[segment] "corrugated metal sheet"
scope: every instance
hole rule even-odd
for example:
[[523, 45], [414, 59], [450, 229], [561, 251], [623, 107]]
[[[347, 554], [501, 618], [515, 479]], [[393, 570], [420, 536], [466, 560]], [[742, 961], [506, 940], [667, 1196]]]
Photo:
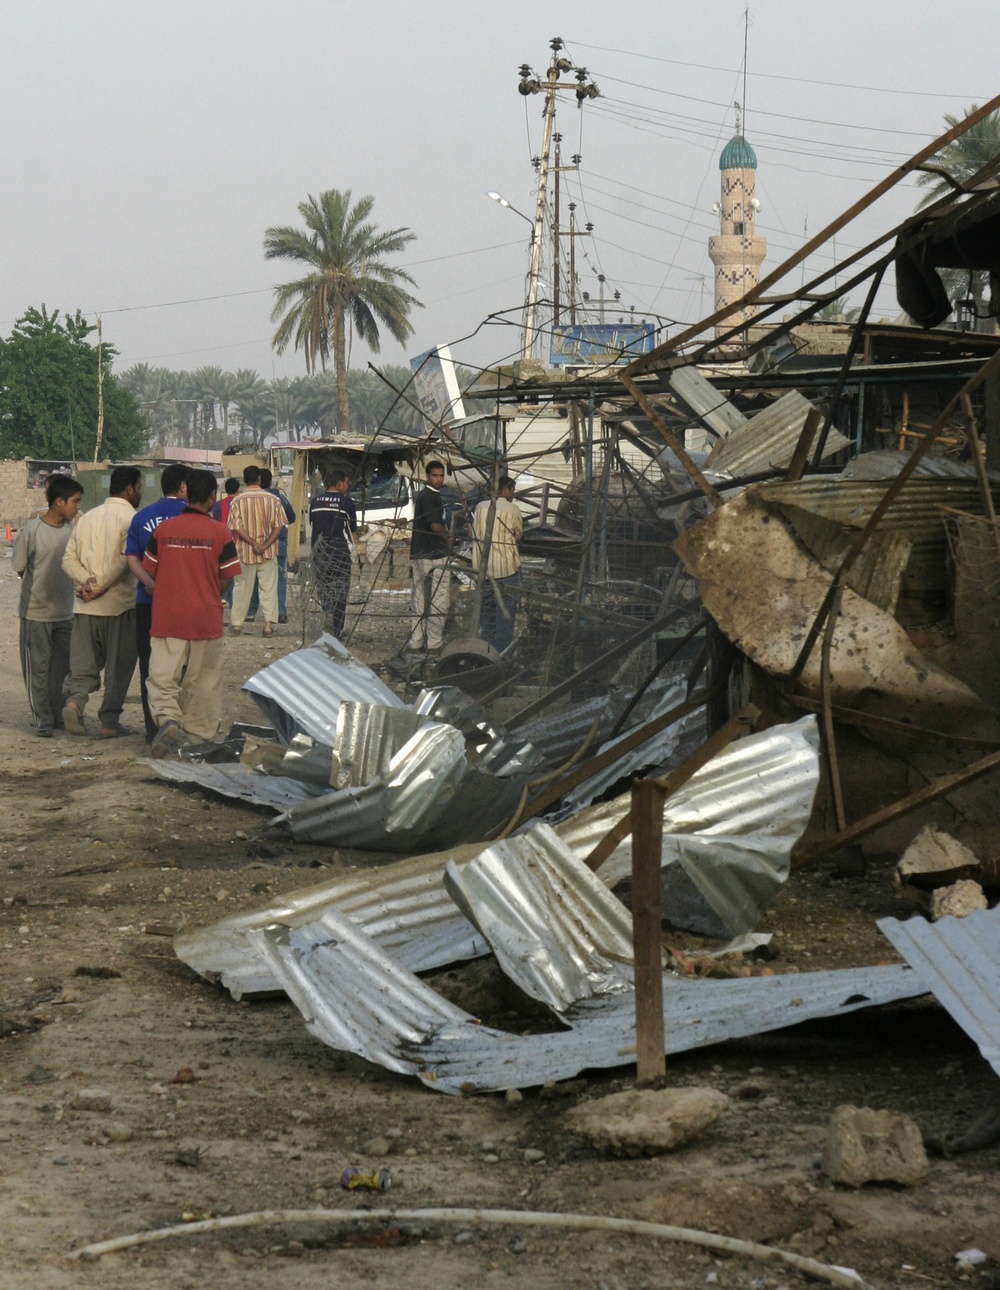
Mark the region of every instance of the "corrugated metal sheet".
[[[911, 456], [911, 452], [882, 449], [859, 454], [847, 463], [840, 475], [840, 479], [875, 480], [890, 480], [896, 477]], [[916, 477], [929, 477], [973, 480], [977, 477], [972, 461], [959, 461], [953, 458], [930, 453], [921, 460], [914, 473]], [[1000, 477], [994, 472], [990, 472], [994, 481], [1000, 482]]]
[[670, 388], [685, 406], [718, 435], [725, 438], [732, 432], [747, 424], [747, 420], [694, 366], [674, 369], [670, 377]]
[[221, 763], [213, 764], [176, 759], [141, 759], [140, 763], [170, 782], [181, 784], [195, 784], [216, 793], [267, 807], [277, 812], [286, 812], [299, 804], [310, 800], [323, 790], [291, 778], [263, 774], [246, 768], [239, 763]]
[[[584, 782], [567, 794], [563, 800], [573, 809], [584, 807], [625, 777], [637, 774], [640, 770], [663, 765], [677, 750], [685, 731], [704, 726], [704, 712], [698, 711], [674, 723]], [[679, 681], [666, 687], [643, 719], [648, 722], [666, 713], [684, 701], [687, 684]], [[594, 749], [602, 754], [630, 737], [632, 729], [628, 728], [620, 735]]]
[[443, 685], [422, 690], [414, 703], [414, 709], [438, 721], [447, 722], [460, 730], [479, 759], [479, 764], [500, 776], [525, 774], [542, 766], [543, 758], [521, 731], [513, 735], [493, 719], [479, 702], [455, 686]]
[[[797, 391], [790, 391], [731, 434], [711, 462], [712, 471], [726, 472], [735, 479], [774, 467], [783, 467], [789, 465], [807, 416], [814, 406]], [[831, 428], [824, 447], [824, 458], [847, 447], [850, 441], [837, 431]]]
[[[819, 737], [815, 716], [791, 724], [775, 726], [735, 742], [703, 768], [667, 802], [664, 817], [663, 866], [679, 865], [692, 889], [684, 899], [699, 897], [721, 923], [714, 935], [736, 935], [753, 929], [789, 874], [791, 849], [806, 828], [819, 778]], [[555, 832], [582, 860], [608, 831], [631, 809], [630, 793], [588, 808], [555, 826]], [[598, 875], [612, 888], [630, 873], [631, 837], [606, 860]], [[671, 918], [669, 902], [665, 902], [664, 917]], [[680, 925], [690, 926], [690, 914], [686, 914]]]
[[330, 782], [335, 788], [360, 787], [388, 770], [395, 755], [428, 720], [409, 709], [346, 700], [340, 704], [333, 747], [333, 765]]
[[[586, 1068], [606, 1068], [632, 1064], [635, 1051], [634, 995], [613, 993], [581, 1003], [567, 1018], [572, 1028], [558, 1033], [519, 1036], [480, 1025], [470, 1015], [443, 1000], [425, 983], [405, 970], [346, 919], [330, 915], [321, 926], [263, 929], [248, 933], [303, 1016], [308, 1030], [323, 1042], [401, 1073], [414, 1074], [430, 1087], [451, 1094], [533, 1086], [571, 1077]], [[722, 981], [681, 982], [668, 974], [664, 979], [664, 1018], [667, 1053], [674, 1053], [924, 993], [923, 983], [907, 968], [884, 967]]]
[[1000, 906], [991, 910], [977, 910], [962, 918], [947, 916], [934, 923], [916, 916], [906, 921], [889, 918], [878, 920], [877, 926], [953, 1018], [973, 1040], [988, 1063], [1000, 1076]]
[[488, 941], [506, 975], [528, 994], [561, 1014], [583, 999], [634, 990], [631, 916], [601, 881], [575, 857], [547, 825], [537, 824], [525, 833], [493, 845], [461, 869], [451, 863], [444, 884], [458, 906]]
[[430, 846], [446, 846], [481, 837], [510, 817], [521, 793], [522, 778], [502, 778], [468, 765], [464, 737], [453, 727], [433, 722], [419, 729], [394, 757], [388, 770], [362, 787], [339, 790], [294, 808], [273, 822], [271, 827], [286, 827], [298, 841], [335, 843], [340, 846], [398, 852], [417, 851]]
[[284, 894], [261, 909], [237, 914], [204, 927], [183, 931], [174, 938], [174, 949], [180, 959], [203, 977], [219, 981], [237, 1000], [248, 994], [273, 992], [282, 989], [264, 957], [246, 941], [247, 932], [278, 924], [290, 928], [321, 921], [328, 910], [348, 918], [401, 965], [416, 973], [488, 953], [486, 942], [454, 905], [442, 882], [445, 866], [451, 862], [460, 870], [483, 846], [472, 843], [446, 852], [389, 863], [373, 869], [353, 870], [310, 887]]
[[[595, 720], [599, 723], [587, 755], [594, 755], [613, 730], [615, 724], [634, 693], [633, 689], [616, 688], [607, 693], [574, 703], [567, 707], [549, 710], [518, 728], [517, 734], [530, 743], [551, 765], [560, 765], [577, 752], [587, 737]], [[659, 680], [651, 685], [631, 714], [623, 732], [625, 736], [638, 725], [649, 719], [653, 709], [658, 707], [663, 693], [674, 690], [674, 681]]]
[[336, 638], [324, 633], [314, 644], [277, 660], [250, 678], [244, 685], [286, 744], [300, 731], [329, 746], [334, 745], [340, 702], [351, 701], [401, 708], [406, 706], [370, 669], [358, 661]]
[[[911, 543], [911, 555], [903, 581], [904, 589], [915, 591], [944, 589], [946, 577], [946, 539], [945, 518], [939, 508], [941, 504], [980, 515], [984, 513], [978, 484], [973, 480], [938, 478], [910, 478], [879, 523], [881, 531], [904, 533]], [[888, 487], [886, 482], [852, 479], [812, 479], [757, 485], [761, 497], [786, 513], [794, 526], [796, 510], [804, 510], [835, 521], [855, 530], [862, 528]], [[994, 497], [1000, 501], [1000, 488]]]

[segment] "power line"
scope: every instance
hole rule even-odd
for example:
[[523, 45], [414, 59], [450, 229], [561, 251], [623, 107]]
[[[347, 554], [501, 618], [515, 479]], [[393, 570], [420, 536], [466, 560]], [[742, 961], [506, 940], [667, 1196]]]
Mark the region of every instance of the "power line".
[[[803, 116], [797, 113], [786, 113], [755, 109], [755, 115], [822, 125], [837, 129], [857, 130], [871, 133], [903, 135], [910, 136], [926, 140], [926, 132], [897, 129], [886, 131], [884, 127], [864, 125]], [[716, 101], [644, 84], [613, 76], [602, 72], [602, 80], [609, 81], [672, 98], [677, 98], [702, 105], [726, 109], [729, 105]]]
[[[948, 94], [924, 91], [902, 90], [884, 87], [825, 81], [812, 78], [796, 77], [778, 74], [755, 72], [749, 76], [762, 79], [833, 88], [854, 90], [891, 95], [931, 99], [947, 99], [953, 102], [963, 100], [969, 94]], [[602, 47], [578, 42], [581, 47], [599, 52], [619, 54], [639, 59], [699, 70], [708, 70], [733, 74], [735, 69], [660, 57], [633, 51], [609, 47]], [[972, 96], [981, 101], [986, 95]]]

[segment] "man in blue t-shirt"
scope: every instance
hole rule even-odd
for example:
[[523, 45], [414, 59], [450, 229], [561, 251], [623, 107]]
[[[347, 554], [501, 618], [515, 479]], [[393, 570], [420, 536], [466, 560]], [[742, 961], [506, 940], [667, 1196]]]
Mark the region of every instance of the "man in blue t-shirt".
[[147, 692], [147, 684], [151, 651], [152, 595], [154, 582], [143, 565], [143, 558], [152, 535], [160, 523], [182, 513], [186, 507], [187, 479], [191, 468], [181, 464], [172, 464], [163, 471], [161, 478], [161, 499], [138, 511], [133, 518], [128, 531], [124, 553], [129, 567], [138, 580], [136, 599], [136, 642], [138, 657], [142, 706], [147, 744], [151, 743], [157, 732], [157, 726], [150, 710]]
[[354, 536], [358, 529], [355, 504], [349, 495], [349, 480], [346, 472], [338, 471], [332, 475], [329, 485], [313, 497], [310, 508], [312, 562], [317, 592], [326, 620], [325, 624], [339, 640], [343, 638], [354, 550]]

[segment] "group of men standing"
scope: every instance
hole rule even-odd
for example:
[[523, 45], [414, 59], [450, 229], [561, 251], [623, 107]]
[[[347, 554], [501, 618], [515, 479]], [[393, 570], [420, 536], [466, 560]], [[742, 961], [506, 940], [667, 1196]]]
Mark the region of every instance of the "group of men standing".
[[234, 631], [240, 632], [252, 597], [258, 589], [265, 618], [264, 635], [270, 637], [279, 618], [277, 544], [289, 519], [283, 498], [262, 488], [261, 470], [251, 465], [244, 473], [245, 491], [228, 494], [227, 524], [212, 517], [218, 498], [214, 473], [173, 464], [162, 473], [162, 498], [140, 510], [142, 475], [137, 467], [120, 466], [111, 471], [109, 500], [78, 518], [83, 489], [78, 480], [53, 474], [47, 484], [47, 511], [24, 525], [13, 548], [13, 566], [23, 580], [19, 605], [21, 664], [37, 734], [46, 738], [59, 726], [76, 735], [87, 734], [84, 715], [89, 696], [104, 684], [98, 738], [115, 738], [131, 733], [121, 720], [125, 699], [138, 661], [145, 734], [154, 756], [163, 755], [173, 743], [214, 740], [220, 727], [223, 599], [236, 579], [233, 615]]
[[[259, 466], [246, 467], [241, 492], [229, 485], [220, 503], [214, 473], [173, 464], [161, 476], [162, 497], [141, 509], [142, 474], [136, 466], [118, 466], [111, 472], [109, 500], [80, 517], [82, 486], [69, 476], [52, 475], [47, 484], [47, 510], [22, 528], [13, 551], [14, 570], [23, 578], [19, 606], [21, 663], [37, 733], [45, 738], [62, 724], [70, 734], [85, 735], [84, 715], [88, 699], [104, 682], [98, 738], [114, 738], [131, 733], [121, 721], [125, 699], [138, 661], [145, 735], [154, 757], [180, 742], [214, 740], [221, 721], [223, 602], [231, 594], [233, 634], [242, 634], [254, 597], [259, 596], [266, 638], [286, 615], [279, 601], [281, 538], [296, 515]], [[410, 552], [413, 581], [413, 619], [404, 659], [439, 655], [450, 606], [453, 532], [446, 520], [442, 496], [445, 468], [433, 460], [425, 467], [426, 485], [416, 497]], [[480, 633], [501, 653], [512, 643], [519, 585], [522, 522], [510, 476], [500, 477], [494, 496], [478, 504], [472, 521], [472, 561], [482, 590]], [[358, 522], [347, 473], [338, 471], [311, 501], [312, 558], [318, 594], [329, 630], [343, 636]]]
[[[442, 493], [445, 476], [444, 463], [434, 460], [425, 465], [426, 486], [416, 496], [410, 546], [410, 559], [413, 584], [411, 630], [400, 658], [405, 665], [440, 655], [451, 602], [452, 556], [456, 535], [446, 519]], [[513, 641], [521, 568], [519, 545], [523, 530], [521, 513], [514, 500], [516, 485], [511, 477], [503, 474], [497, 482], [496, 496], [480, 501], [471, 519], [472, 563], [481, 587], [480, 635], [501, 654]]]

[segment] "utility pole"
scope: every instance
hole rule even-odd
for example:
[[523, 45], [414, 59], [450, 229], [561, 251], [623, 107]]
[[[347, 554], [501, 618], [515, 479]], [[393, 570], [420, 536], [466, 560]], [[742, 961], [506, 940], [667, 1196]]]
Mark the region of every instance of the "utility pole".
[[553, 327], [558, 326], [560, 313], [560, 210], [561, 138], [561, 134], [556, 133], [554, 137], [556, 146], [555, 155], [554, 180], [553, 235]]
[[[529, 64], [522, 64], [520, 70], [519, 92], [525, 96], [545, 91], [545, 102], [543, 113], [543, 144], [538, 166], [539, 171], [531, 262], [526, 307], [524, 339], [522, 357], [530, 359], [535, 342], [538, 289], [541, 268], [542, 238], [546, 205], [548, 173], [554, 123], [556, 95], [558, 90], [573, 90], [580, 108], [586, 99], [599, 96], [598, 86], [588, 79], [586, 68], [575, 68], [571, 60], [559, 56], [564, 42], [556, 36], [549, 42], [552, 53], [545, 81], [532, 75]], [[576, 83], [559, 81], [560, 74], [576, 71]]]
[[567, 235], [570, 241], [570, 324], [576, 326], [576, 290], [577, 278], [575, 264], [575, 241], [577, 237], [591, 236], [593, 231], [593, 224], [588, 222], [583, 230], [577, 230], [575, 224], [576, 203], [569, 203], [570, 217], [570, 227]]
[[94, 457], [95, 464], [99, 459], [99, 454], [102, 445], [104, 426], [103, 368], [102, 319], [99, 314], [97, 318], [98, 344], [97, 348], [98, 368], [98, 415]]
[[553, 136], [556, 144], [554, 174], [553, 257], [553, 327], [559, 326], [561, 316], [561, 238], [567, 235], [561, 231], [560, 212], [560, 176], [562, 172], [577, 171], [582, 161], [581, 154], [573, 154], [571, 165], [565, 166], [561, 164], [560, 144], [563, 137], [558, 132]]

